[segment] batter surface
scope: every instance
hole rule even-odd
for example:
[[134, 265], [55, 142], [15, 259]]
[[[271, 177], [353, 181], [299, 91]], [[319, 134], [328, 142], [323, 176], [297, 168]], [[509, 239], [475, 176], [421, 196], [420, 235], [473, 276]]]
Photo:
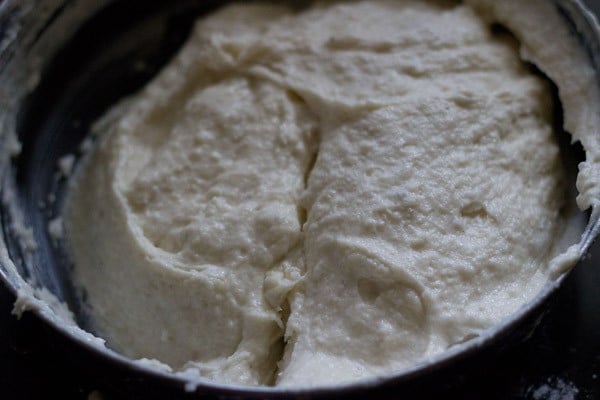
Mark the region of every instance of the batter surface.
[[[301, 12], [277, 5], [232, 5], [198, 21], [190, 39], [172, 62], [143, 90], [115, 107], [97, 124], [98, 144], [76, 173], [65, 213], [65, 227], [74, 264], [76, 282], [83, 287], [98, 331], [112, 347], [132, 358], [156, 359], [176, 370], [183, 370], [222, 382], [255, 385], [305, 386], [338, 383], [397, 371], [475, 336], [515, 312], [544, 286], [560, 225], [564, 193], [562, 169], [553, 130], [553, 106], [549, 85], [520, 59], [517, 40], [469, 5], [444, 1], [371, 1], [318, 3]], [[474, 1], [488, 12], [495, 6]]]

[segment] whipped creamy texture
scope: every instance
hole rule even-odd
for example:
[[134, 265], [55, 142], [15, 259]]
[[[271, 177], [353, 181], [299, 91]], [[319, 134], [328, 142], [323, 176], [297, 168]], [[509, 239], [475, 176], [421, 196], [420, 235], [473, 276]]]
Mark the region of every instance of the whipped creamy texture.
[[[76, 172], [63, 221], [78, 284], [83, 288], [99, 334], [116, 350], [132, 358], [157, 360], [176, 370], [223, 382], [253, 385], [308, 386], [339, 383], [398, 371], [475, 336], [505, 319], [540, 291], [553, 268], [567, 268], [578, 256], [572, 252], [553, 260], [561, 233], [565, 180], [553, 129], [553, 105], [549, 84], [521, 60], [533, 60], [558, 86], [565, 113], [565, 126], [584, 144], [588, 157], [579, 174], [580, 208], [595, 207], [598, 200], [598, 139], [585, 129], [598, 126], [598, 116], [577, 95], [597, 101], [592, 68], [568, 69], [563, 51], [571, 51], [571, 62], [584, 59], [549, 2], [490, 1], [444, 2], [378, 0], [357, 2], [323, 2], [301, 11], [274, 4], [231, 5], [199, 20], [189, 40], [171, 63], [144, 89], [112, 109], [97, 125], [98, 143]], [[542, 27], [521, 15], [542, 16], [560, 40], [552, 44], [563, 52], [535, 47]], [[511, 29], [521, 44], [503, 30], [491, 28], [496, 21]]]

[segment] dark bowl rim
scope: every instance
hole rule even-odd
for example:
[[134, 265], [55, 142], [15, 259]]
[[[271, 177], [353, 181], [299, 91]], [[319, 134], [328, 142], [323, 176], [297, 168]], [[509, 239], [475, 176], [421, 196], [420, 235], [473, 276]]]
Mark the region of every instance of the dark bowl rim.
[[[547, 282], [534, 298], [524, 304], [515, 312], [498, 324], [484, 330], [475, 338], [454, 346], [437, 355], [422, 361], [409, 368], [393, 373], [342, 384], [295, 388], [283, 388], [264, 386], [247, 386], [217, 383], [204, 378], [187, 377], [184, 373], [167, 372], [121, 355], [115, 351], [83, 339], [81, 334], [76, 333], [77, 329], [68, 326], [46, 308], [34, 306], [25, 310], [32, 313], [46, 325], [64, 337], [71, 343], [86, 351], [91, 356], [95, 356], [114, 366], [179, 389], [188, 394], [197, 393], [230, 397], [281, 399], [293, 397], [304, 398], [320, 398], [348, 395], [383, 387], [400, 385], [452, 367], [457, 363], [472, 357], [483, 349], [497, 343], [507, 337], [528, 319], [543, 315], [543, 310], [548, 301], [561, 287], [576, 265]], [[600, 232], [600, 210], [594, 209], [590, 216], [578, 248], [579, 258], [583, 257]], [[14, 266], [7, 268], [0, 259], [0, 280], [13, 296], [19, 299], [23, 289], [20, 285], [30, 285], [18, 275]], [[600, 42], [600, 28], [594, 15], [581, 0], [569, 0], [577, 9], [590, 31], [595, 33], [595, 40]], [[9, 8], [11, 1], [0, 2], [0, 13]], [[0, 240], [4, 241], [6, 234], [2, 232]], [[17, 278], [11, 280], [10, 273], [15, 274]], [[600, 73], [600, 65], [596, 65], [596, 70]], [[6, 202], [2, 201], [1, 207], [6, 207]], [[20, 318], [20, 313], [12, 312]], [[36, 299], [41, 305], [43, 300]]]

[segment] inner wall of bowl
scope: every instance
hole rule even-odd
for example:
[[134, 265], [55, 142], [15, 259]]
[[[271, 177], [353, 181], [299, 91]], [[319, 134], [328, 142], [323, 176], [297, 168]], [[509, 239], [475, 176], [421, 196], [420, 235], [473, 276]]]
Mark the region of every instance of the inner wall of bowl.
[[[54, 275], [53, 269], [40, 262], [37, 252], [31, 251], [34, 247], [37, 236], [23, 206], [26, 202], [18, 192], [16, 180], [16, 169], [21, 147], [16, 136], [18, 116], [23, 100], [40, 80], [40, 69], [73, 32], [79, 22], [95, 11], [91, 1], [82, 1], [76, 5], [68, 6], [71, 2], [63, 0], [49, 0], [15, 1], [7, 0], [0, 4], [0, 88], [0, 167], [2, 206], [0, 213], [3, 235], [0, 247], [3, 258], [0, 268], [0, 277], [15, 291], [22, 289], [25, 284], [23, 278], [34, 285], [47, 285], [50, 290], [62, 297], [58, 285], [49, 277]], [[24, 245], [22, 239], [27, 239], [29, 246]]]
[[[14, 41], [0, 43], [0, 134], [0, 143], [6, 147], [10, 142], [10, 132], [17, 132], [22, 148], [21, 154], [11, 159], [0, 153], [0, 169], [4, 207], [0, 210], [4, 241], [10, 257], [16, 266], [16, 271], [4, 264], [0, 265], [0, 273], [15, 290], [20, 275], [35, 285], [45, 287], [73, 311], [80, 326], [89, 329], [94, 328], [80, 305], [79, 296], [69, 279], [71, 266], [60, 239], [53, 238], [48, 232], [48, 223], [59, 215], [68, 180], [58, 169], [58, 160], [67, 155], [81, 156], [80, 145], [89, 132], [91, 124], [118, 100], [140, 88], [169, 60], [186, 38], [196, 18], [225, 2], [184, 0], [170, 2], [141, 0], [122, 2], [103, 0], [57, 1], [5, 1], [0, 10], [0, 31], [14, 32]], [[576, 164], [584, 157], [580, 146], [570, 146], [570, 138], [562, 133], [559, 138], [563, 151], [563, 158], [570, 174], [568, 196], [573, 201], [576, 191], [575, 184]], [[576, 212], [571, 203], [570, 216], [574, 230], [557, 246], [559, 251], [578, 241], [586, 222], [582, 213]], [[589, 39], [586, 43], [592, 54], [598, 45], [597, 37], [593, 35], [593, 27], [579, 28], [582, 23], [573, 18], [579, 32]], [[20, 229], [14, 229], [15, 222], [31, 229], [37, 248], [28, 250]], [[575, 1], [565, 1], [564, 15], [579, 15]], [[562, 118], [558, 111], [556, 124], [562, 126]], [[38, 75], [40, 65], [44, 73]]]

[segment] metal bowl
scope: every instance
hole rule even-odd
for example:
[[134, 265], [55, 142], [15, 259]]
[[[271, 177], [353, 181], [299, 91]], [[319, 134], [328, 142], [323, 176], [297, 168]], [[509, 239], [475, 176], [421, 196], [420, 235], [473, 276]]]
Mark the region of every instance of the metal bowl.
[[[47, 223], [59, 215], [68, 180], [56, 167], [59, 159], [66, 154], [77, 154], [91, 124], [120, 98], [137, 90], [163, 66], [185, 40], [196, 18], [223, 3], [219, 1], [180, 0], [171, 2], [140, 0], [124, 2], [105, 0], [6, 0], [0, 4], [0, 145], [15, 150], [12, 156], [6, 151], [0, 152], [1, 205], [0, 279], [20, 300], [24, 294], [45, 298], [44, 292], [30, 288], [44, 288], [72, 311], [78, 326], [85, 329], [90, 326], [85, 310], [81, 307], [69, 278], [71, 267], [61, 242], [48, 234]], [[438, 356], [395, 374], [350, 384], [313, 389], [255, 388], [220, 384], [204, 381], [191, 382], [185, 378], [144, 366], [98, 344], [60, 316], [56, 308], [41, 300], [29, 304], [36, 316], [57, 333], [57, 340], [67, 356], [76, 355], [83, 368], [90, 362], [104, 372], [97, 377], [100, 383], [121, 393], [146, 398], [214, 396], [220, 398], [253, 399], [287, 399], [348, 398], [414, 396], [441, 391], [460, 382], [490, 359], [529, 336], [548, 308], [549, 303], [569, 272], [549, 282], [540, 293], [503, 324], [487, 330], [483, 335], [452, 348]], [[581, 40], [596, 71], [600, 74], [600, 37], [598, 25], [582, 3], [576, 0], [555, 0], [556, 7]], [[563, 157], [572, 177], [576, 172], [576, 163], [584, 157], [582, 149], [571, 145], [567, 136], [561, 138]], [[599, 220], [582, 214], [578, 218], [583, 219], [581, 253], [587, 249], [600, 230]], [[13, 139], [13, 133], [18, 134], [21, 149]], [[557, 126], [562, 125], [561, 115], [557, 115]]]

